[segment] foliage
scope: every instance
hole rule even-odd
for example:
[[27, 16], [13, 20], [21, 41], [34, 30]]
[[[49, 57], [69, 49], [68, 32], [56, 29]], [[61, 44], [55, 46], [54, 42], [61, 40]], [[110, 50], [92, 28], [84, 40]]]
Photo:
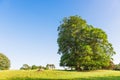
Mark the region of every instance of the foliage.
[[10, 70], [6, 71], [0, 71], [0, 80], [120, 80], [120, 71], [103, 70], [92, 71], [86, 72], [70, 71], [62, 71], [58, 70], [60, 71], [54, 70], [46, 70], [39, 72], [35, 70]]
[[19, 69], [22, 70], [36, 70], [36, 69], [40, 71], [43, 70], [55, 69], [55, 65], [53, 64], [47, 64], [46, 67], [42, 66], [38, 66], [34, 65], [30, 66], [27, 64], [23, 64], [23, 66]]
[[110, 60], [109, 65], [110, 66], [103, 67], [103, 69], [114, 70], [115, 69], [115, 65], [112, 60], [111, 62]]
[[34, 65], [32, 65], [31, 70], [38, 69], [38, 66]]
[[46, 67], [48, 69], [55, 69], [55, 65], [53, 64], [47, 64]]
[[42, 66], [38, 66], [38, 71], [48, 70], [46, 67]]
[[114, 68], [114, 70], [120, 70], [120, 63], [118, 64], [116, 64]]
[[0, 53], [0, 70], [8, 70], [10, 67], [10, 61], [4, 54]]
[[93, 27], [92, 25], [88, 25], [87, 22], [80, 17], [78, 16], [71, 16], [67, 18], [64, 18], [62, 23], [61, 24], [58, 28], [58, 40], [57, 38], [58, 46], [59, 46], [58, 53], [62, 55], [61, 58], [60, 62], [60, 66], [64, 66], [73, 67], [77, 69], [75, 70], [86, 70], [101, 69], [101, 68], [109, 66], [112, 59], [113, 54], [115, 54], [115, 53], [112, 46], [108, 41], [106, 33], [101, 29]]
[[22, 70], [30, 70], [32, 68], [27, 64], [23, 64], [23, 66], [19, 69]]

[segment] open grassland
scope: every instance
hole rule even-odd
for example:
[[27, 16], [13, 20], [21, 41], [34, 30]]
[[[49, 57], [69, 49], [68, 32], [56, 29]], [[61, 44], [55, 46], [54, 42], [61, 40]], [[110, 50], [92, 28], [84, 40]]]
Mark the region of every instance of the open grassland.
[[0, 80], [120, 80], [120, 71], [103, 70], [92, 71], [86, 72], [68, 71], [66, 71], [52, 70], [38, 71], [32, 70], [34, 71], [30, 70], [31, 71], [27, 70], [29, 71], [19, 70], [8, 70], [6, 71], [0, 71]]

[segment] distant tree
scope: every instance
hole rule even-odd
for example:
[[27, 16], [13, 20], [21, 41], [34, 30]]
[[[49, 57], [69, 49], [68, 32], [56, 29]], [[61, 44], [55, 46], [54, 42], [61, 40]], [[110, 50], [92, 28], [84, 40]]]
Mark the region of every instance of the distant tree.
[[38, 66], [34, 65], [32, 65], [31, 69], [34, 70], [34, 69], [38, 69]]
[[23, 64], [23, 66], [19, 69], [22, 70], [30, 70], [32, 68], [27, 64]]
[[43, 69], [43, 66], [39, 66], [39, 69]]
[[55, 69], [55, 65], [53, 64], [51, 64], [51, 68], [54, 69]]
[[45, 68], [47, 67], [42, 66], [38, 66], [38, 71], [48, 70]]
[[53, 64], [47, 64], [46, 67], [48, 69], [55, 69], [55, 65]]
[[8, 56], [7, 58], [4, 54], [0, 53], [0, 70], [8, 70], [10, 67], [10, 59], [9, 61]]
[[61, 58], [60, 62], [60, 66], [64, 66], [73, 67], [77, 70], [87, 70], [100, 69], [102, 68], [110, 65], [110, 61], [112, 60], [112, 57], [115, 53], [111, 44], [111, 43], [108, 42], [107, 36], [106, 34], [102, 29], [93, 27], [92, 25], [88, 25], [87, 22], [80, 17], [78, 16], [71, 16], [67, 18], [62, 19], [64, 20], [63, 21], [58, 28], [58, 40], [57, 38], [58, 46], [59, 46], [58, 53], [62, 55]]

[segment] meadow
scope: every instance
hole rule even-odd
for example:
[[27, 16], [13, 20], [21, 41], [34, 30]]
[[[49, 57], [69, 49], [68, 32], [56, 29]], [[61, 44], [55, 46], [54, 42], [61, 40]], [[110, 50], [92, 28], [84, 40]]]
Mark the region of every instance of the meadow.
[[4, 71], [0, 71], [0, 80], [120, 80], [120, 71], [105, 70], [89, 71], [85, 72], [71, 71], [54, 70], [45, 70], [43, 71], [29, 70], [24, 71], [26, 70], [6, 70]]

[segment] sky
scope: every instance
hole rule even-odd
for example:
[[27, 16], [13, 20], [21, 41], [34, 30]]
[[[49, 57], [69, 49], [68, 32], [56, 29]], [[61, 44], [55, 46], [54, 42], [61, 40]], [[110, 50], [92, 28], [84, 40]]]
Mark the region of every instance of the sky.
[[120, 63], [120, 12], [120, 0], [0, 0], [0, 53], [4, 53], [10, 60], [11, 62], [11, 69], [19, 69], [23, 64], [36, 65], [41, 65], [45, 66], [47, 64], [55, 64], [56, 68], [60, 68], [59, 65], [60, 56], [61, 55], [57, 54], [58, 48], [57, 40], [58, 36], [57, 28], [64, 17], [67, 17], [77, 15], [81, 16], [81, 17], [87, 21], [87, 23], [94, 26], [102, 29], [107, 33], [109, 42], [112, 43], [113, 46], [116, 53], [113, 57], [116, 64]]

